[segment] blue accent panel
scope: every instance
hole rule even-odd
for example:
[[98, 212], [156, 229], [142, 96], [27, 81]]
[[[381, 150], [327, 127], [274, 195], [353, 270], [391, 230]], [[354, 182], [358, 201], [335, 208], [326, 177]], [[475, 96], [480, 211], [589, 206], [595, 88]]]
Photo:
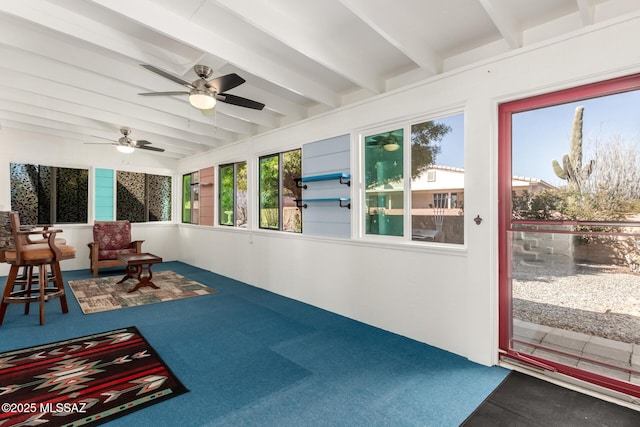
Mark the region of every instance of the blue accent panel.
[[102, 221], [110, 221], [114, 220], [114, 200], [115, 196], [114, 187], [114, 170], [110, 169], [95, 169], [95, 220]]
[[340, 202], [344, 205], [350, 201], [351, 195], [351, 187], [340, 183], [340, 177], [344, 181], [350, 181], [350, 135], [340, 136], [306, 144], [302, 148], [302, 169], [304, 176], [301, 180], [307, 188], [302, 190], [303, 203], [310, 202], [306, 209], [302, 209], [303, 221], [303, 234], [342, 238], [351, 238], [351, 209], [340, 208]]

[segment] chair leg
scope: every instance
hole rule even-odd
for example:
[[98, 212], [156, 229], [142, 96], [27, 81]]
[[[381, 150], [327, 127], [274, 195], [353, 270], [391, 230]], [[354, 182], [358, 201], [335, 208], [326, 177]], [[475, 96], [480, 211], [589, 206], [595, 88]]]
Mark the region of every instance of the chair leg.
[[[22, 276], [18, 276], [20, 268], [12, 264], [3, 293], [0, 309], [0, 324], [1, 326], [9, 303], [25, 303], [25, 314], [29, 314], [29, 302], [38, 302], [39, 308], [39, 315], [40, 325], [45, 325], [45, 305], [48, 300], [52, 298], [60, 298], [61, 310], [65, 315], [69, 311], [65, 293], [61, 270], [58, 262], [54, 262], [50, 264], [44, 264], [38, 265], [37, 273], [33, 273], [34, 266], [28, 266], [25, 271], [26, 279]], [[13, 291], [17, 286], [20, 286], [21, 290]], [[54, 282], [49, 286], [49, 282]], [[35, 288], [36, 284], [39, 288]]]
[[55, 262], [51, 265], [53, 274], [55, 279], [55, 283], [57, 288], [61, 293], [59, 298], [60, 300], [62, 313], [68, 313], [68, 306], [64, 287], [64, 283], [59, 262]]
[[47, 264], [42, 264], [38, 266], [39, 274], [39, 309], [40, 325], [45, 325], [45, 291], [48, 281]]
[[[25, 266], [23, 276], [26, 276], [26, 285], [22, 288], [26, 290], [26, 294], [24, 295], [30, 296], [32, 292], [33, 276], [33, 266]], [[25, 305], [24, 314], [28, 316], [30, 309], [30, 303], [27, 301]]]
[[19, 270], [19, 266], [11, 265], [10, 271], [6, 282], [3, 294], [2, 300], [0, 303], [0, 325], [2, 325], [8, 304], [5, 300], [11, 296]]

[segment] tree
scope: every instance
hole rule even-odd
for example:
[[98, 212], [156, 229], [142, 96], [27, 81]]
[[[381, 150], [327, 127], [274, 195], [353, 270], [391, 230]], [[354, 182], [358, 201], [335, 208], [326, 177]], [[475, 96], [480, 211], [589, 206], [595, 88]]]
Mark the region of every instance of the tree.
[[[404, 176], [403, 161], [403, 146], [404, 132], [402, 128], [392, 131], [366, 137], [365, 141], [366, 181], [369, 189], [380, 185], [402, 180]], [[437, 155], [442, 151], [439, 145], [445, 135], [453, 129], [449, 125], [432, 121], [411, 125], [411, 177], [414, 179], [418, 177], [430, 166], [435, 164]], [[391, 143], [399, 145], [400, 149], [390, 151], [383, 147]], [[384, 173], [380, 173], [379, 167], [384, 167]]]
[[260, 208], [277, 208], [279, 203], [279, 181], [278, 170], [279, 158], [277, 154], [272, 156], [260, 159]]
[[602, 143], [598, 140], [595, 141], [593, 151], [597, 161], [592, 174], [585, 184], [585, 188], [590, 192], [604, 191], [611, 197], [617, 197], [628, 200], [640, 200], [640, 153], [638, 153], [636, 145], [624, 141], [619, 135], [610, 137], [608, 142]]
[[294, 150], [283, 153], [283, 188], [284, 196], [292, 196], [298, 198], [301, 196], [301, 190], [296, 185], [295, 178], [301, 178], [301, 150]]
[[435, 164], [436, 157], [441, 151], [441, 146], [438, 145], [442, 140], [445, 135], [449, 133], [452, 129], [451, 127], [442, 123], [438, 123], [431, 121], [420, 123], [411, 126], [411, 152], [412, 178], [415, 179], [423, 172], [425, 168]]

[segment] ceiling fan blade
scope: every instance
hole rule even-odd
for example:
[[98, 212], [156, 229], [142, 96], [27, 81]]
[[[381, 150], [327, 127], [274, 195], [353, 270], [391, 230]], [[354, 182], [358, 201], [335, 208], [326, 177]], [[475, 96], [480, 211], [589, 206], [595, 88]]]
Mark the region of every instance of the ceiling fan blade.
[[142, 145], [140, 146], [136, 146], [136, 148], [153, 151], [160, 152], [164, 152], [165, 150], [161, 148], [158, 148], [146, 145]]
[[252, 109], [261, 110], [265, 107], [265, 104], [245, 98], [234, 95], [223, 93], [217, 95], [217, 99], [222, 102], [243, 107]]
[[180, 95], [189, 94], [189, 92], [183, 91], [174, 91], [170, 92], [157, 92], [139, 93], [139, 95], [146, 96], [169, 96]]
[[145, 64], [139, 64], [146, 69], [166, 78], [172, 81], [185, 86], [191, 89], [196, 89], [191, 82], [186, 81], [181, 78], [167, 72], [151, 65]]
[[219, 93], [225, 92], [238, 86], [245, 83], [245, 79], [234, 73], [222, 76], [212, 79], [205, 85], [209, 88], [214, 88]]
[[153, 151], [162, 152], [166, 151], [163, 149], [150, 146], [152, 144], [150, 141], [144, 140], [131, 140], [135, 148], [143, 149]]

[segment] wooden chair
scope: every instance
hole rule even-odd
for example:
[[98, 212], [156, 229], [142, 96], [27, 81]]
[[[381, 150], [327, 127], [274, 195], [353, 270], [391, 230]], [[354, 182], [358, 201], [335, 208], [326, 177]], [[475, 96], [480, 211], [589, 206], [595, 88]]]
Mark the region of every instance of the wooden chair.
[[[75, 258], [76, 248], [62, 243], [60, 239], [56, 239], [56, 235], [63, 231], [56, 229], [31, 227], [27, 229], [21, 228], [18, 214], [11, 211], [8, 215], [12, 239], [8, 245], [3, 238], [3, 250], [2, 259], [11, 265], [0, 305], [0, 325], [2, 325], [8, 304], [18, 303], [25, 304], [25, 314], [29, 314], [29, 304], [34, 301], [39, 303], [40, 324], [45, 325], [45, 302], [55, 298], [60, 298], [62, 312], [67, 313], [68, 309], [59, 261]], [[6, 236], [7, 222], [1, 221], [0, 225], [4, 230], [1, 235]], [[31, 243], [29, 238], [34, 236], [38, 236], [37, 241], [42, 243]], [[22, 267], [25, 272], [20, 277], [19, 272]], [[37, 266], [37, 274], [33, 273]]]
[[99, 268], [120, 266], [124, 264], [117, 257], [122, 254], [142, 253], [141, 247], [144, 240], [131, 241], [131, 228], [130, 221], [124, 221], [95, 221], [93, 228], [93, 237], [94, 241], [88, 244], [89, 249], [90, 267], [94, 277], [98, 276]]

